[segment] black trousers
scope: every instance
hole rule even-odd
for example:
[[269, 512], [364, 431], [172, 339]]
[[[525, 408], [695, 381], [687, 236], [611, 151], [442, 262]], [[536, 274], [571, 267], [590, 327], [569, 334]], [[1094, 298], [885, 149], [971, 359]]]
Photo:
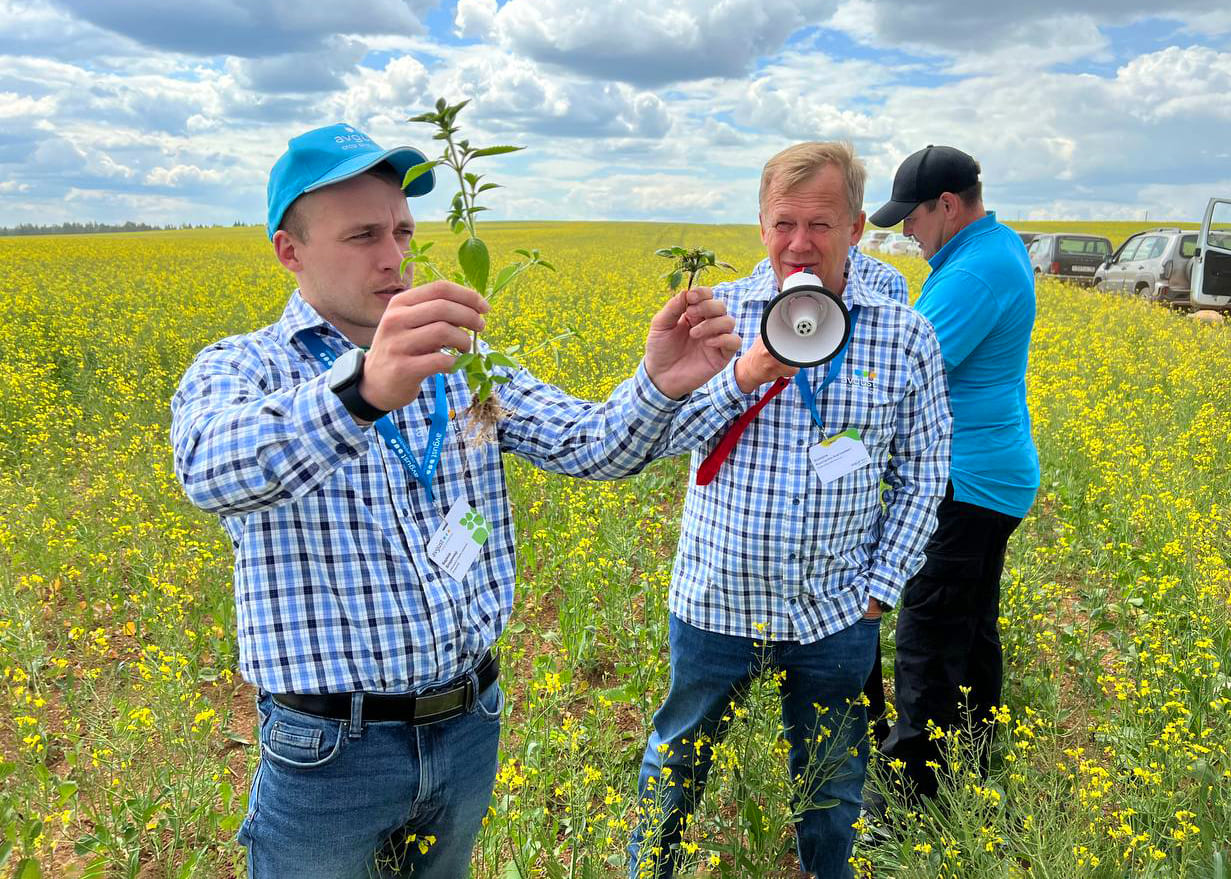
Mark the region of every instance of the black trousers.
[[[936, 775], [925, 763], [941, 760], [939, 743], [930, 739], [926, 722], [930, 719], [941, 728], [965, 728], [967, 711], [975, 731], [992, 730], [983, 721], [1002, 696], [1002, 654], [998, 629], [1000, 584], [1008, 539], [1022, 519], [953, 499], [952, 483], [938, 509], [938, 527], [926, 547], [926, 564], [905, 586], [896, 623], [895, 700], [898, 718], [891, 729], [881, 721], [878, 738], [881, 753], [889, 760], [899, 759], [905, 763], [904, 773], [917, 796], [933, 797], [937, 789]], [[879, 657], [865, 690], [872, 701], [869, 717], [883, 716], [884, 694]], [[986, 775], [990, 737], [979, 736], [979, 755], [982, 771]]]

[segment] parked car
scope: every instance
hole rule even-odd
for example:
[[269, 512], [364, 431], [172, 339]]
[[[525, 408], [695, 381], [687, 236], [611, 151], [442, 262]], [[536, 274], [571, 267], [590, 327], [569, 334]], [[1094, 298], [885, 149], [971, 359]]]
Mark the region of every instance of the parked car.
[[1133, 234], [1095, 271], [1094, 285], [1102, 290], [1133, 294], [1174, 307], [1188, 309], [1192, 260], [1196, 251], [1198, 235], [1196, 231], [1176, 228], [1160, 227]]
[[1191, 276], [1191, 303], [1194, 308], [1218, 311], [1231, 315], [1231, 199], [1211, 198], [1208, 204], [1190, 266]]
[[881, 248], [887, 254], [921, 256], [921, 248], [913, 238], [895, 232], [890, 234], [884, 241]]
[[883, 245], [886, 239], [894, 233], [887, 230], [876, 230], [865, 233], [860, 242], [861, 249], [865, 251], [879, 251], [883, 249]]
[[1017, 231], [1024, 245], [1028, 247], [1032, 242], [1036, 238], [1042, 233], [1027, 231]]
[[1112, 254], [1111, 241], [1105, 237], [1073, 234], [1037, 234], [1028, 247], [1028, 254], [1036, 276], [1046, 275], [1086, 285], [1092, 284], [1098, 267]]

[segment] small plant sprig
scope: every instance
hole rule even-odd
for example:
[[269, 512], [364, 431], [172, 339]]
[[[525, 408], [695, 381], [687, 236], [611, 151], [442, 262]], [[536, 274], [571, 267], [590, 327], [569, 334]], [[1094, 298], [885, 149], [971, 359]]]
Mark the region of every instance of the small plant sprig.
[[[408, 121], [435, 125], [434, 140], [445, 141], [440, 158], [418, 164], [408, 169], [403, 181], [404, 187], [418, 177], [441, 165], [452, 169], [457, 176], [459, 189], [453, 196], [447, 221], [455, 234], [467, 236], [458, 248], [458, 261], [461, 269], [452, 279], [473, 288], [490, 302], [528, 269], [539, 266], [554, 271], [554, 267], [542, 258], [538, 249], [519, 249], [514, 252], [525, 259], [504, 267], [492, 277], [490, 273], [491, 264], [488, 248], [476, 232], [475, 215], [489, 209], [477, 203], [480, 194], [501, 186], [484, 180], [482, 175], [466, 169], [474, 159], [516, 152], [525, 147], [504, 145], [474, 148], [467, 139], [455, 139], [459, 129], [455, 122], [458, 113], [468, 104], [468, 100], [450, 105], [442, 98], [436, 102], [435, 109], [412, 117]], [[478, 332], [473, 332], [471, 346], [456, 358], [452, 371], [464, 371], [473, 398], [467, 412], [469, 432], [478, 445], [490, 441], [504, 412], [495, 394], [496, 386], [509, 381], [509, 377], [496, 372], [498, 368], [515, 369], [518, 365], [512, 356], [516, 349], [481, 351]], [[437, 278], [444, 279], [446, 275], [431, 263], [426, 254], [433, 242], [420, 245], [413, 240], [401, 266], [403, 273], [410, 264], [422, 265]]]
[[685, 274], [687, 273], [688, 279], [684, 289], [691, 289], [695, 280], [708, 268], [720, 267], [734, 272], [734, 267], [726, 262], [717, 261], [714, 252], [701, 248], [690, 250], [677, 245], [672, 247], [659, 249], [655, 252], [658, 256], [674, 260], [673, 268], [660, 277], [666, 280], [671, 291], [676, 291], [680, 286]]

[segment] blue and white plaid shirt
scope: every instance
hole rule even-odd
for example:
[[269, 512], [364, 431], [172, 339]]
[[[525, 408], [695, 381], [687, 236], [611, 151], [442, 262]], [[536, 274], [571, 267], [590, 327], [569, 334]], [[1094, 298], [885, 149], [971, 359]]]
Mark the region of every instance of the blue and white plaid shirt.
[[[852, 245], [849, 250], [850, 272], [861, 280], [865, 289], [880, 293], [892, 300], [904, 305], [909, 304], [909, 290], [907, 281], [901, 272], [896, 268], [869, 256], [860, 251], [857, 245]], [[749, 280], [759, 280], [762, 273], [772, 273], [771, 261], [767, 258], [756, 265], [749, 276]]]
[[[636, 472], [664, 451], [665, 432], [680, 404], [657, 391], [642, 366], [602, 404], [583, 402], [519, 369], [499, 393], [510, 414], [500, 425], [498, 445], [467, 449], [452, 423], [434, 481], [433, 503], [371, 428], [360, 427], [328, 387], [324, 368], [294, 335], [312, 328], [337, 354], [352, 346], [295, 292], [278, 322], [257, 331], [223, 340], [203, 350], [186, 373], [172, 402], [172, 440], [176, 472], [195, 505], [219, 514], [235, 550], [234, 582], [241, 673], [253, 684], [273, 692], [410, 692], [449, 680], [473, 667], [503, 631], [512, 607], [515, 576], [514, 533], [500, 452], [513, 452], [550, 471], [592, 478], [619, 478]], [[478, 560], [460, 584], [444, 573], [427, 556], [426, 545], [452, 503], [462, 496], [494, 526]], [[431, 410], [430, 390], [392, 416], [416, 455], [425, 447]], [[446, 393], [451, 406], [460, 411], [471, 397], [462, 375], [448, 375]]]
[[[852, 271], [843, 295], [848, 306], [860, 306], [859, 318], [839, 376], [816, 400], [828, 436], [856, 427], [874, 463], [826, 485], [820, 484], [806, 452], [823, 437], [793, 383], [768, 404], [750, 425], [712, 483], [702, 488], [694, 483], [697, 467], [731, 422], [768, 391], [768, 384], [749, 396], [741, 392], [734, 378], [734, 362], [689, 399], [675, 417], [669, 451], [694, 450], [670, 595], [670, 610], [686, 622], [711, 632], [735, 636], [812, 642], [854, 623], [866, 610], [869, 595], [892, 607], [906, 582], [922, 565], [924, 548], [936, 525], [936, 508], [946, 489], [949, 468], [951, 421], [943, 359], [931, 325], [912, 309], [866, 287], [861, 271]], [[762, 310], [778, 289], [772, 270], [757, 268], [751, 276], [713, 288], [735, 318], [745, 351], [759, 335]], [[825, 378], [825, 365], [809, 371], [814, 392]], [[889, 485], [882, 507], [881, 478]]]

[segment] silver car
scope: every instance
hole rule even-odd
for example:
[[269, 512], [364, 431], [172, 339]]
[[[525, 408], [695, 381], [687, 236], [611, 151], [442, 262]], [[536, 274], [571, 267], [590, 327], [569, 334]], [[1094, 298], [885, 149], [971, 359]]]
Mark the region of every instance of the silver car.
[[1192, 258], [1196, 251], [1198, 232], [1161, 227], [1137, 233], [1126, 240], [1095, 272], [1093, 285], [1102, 290], [1132, 294], [1174, 307], [1188, 309], [1189, 303]]

